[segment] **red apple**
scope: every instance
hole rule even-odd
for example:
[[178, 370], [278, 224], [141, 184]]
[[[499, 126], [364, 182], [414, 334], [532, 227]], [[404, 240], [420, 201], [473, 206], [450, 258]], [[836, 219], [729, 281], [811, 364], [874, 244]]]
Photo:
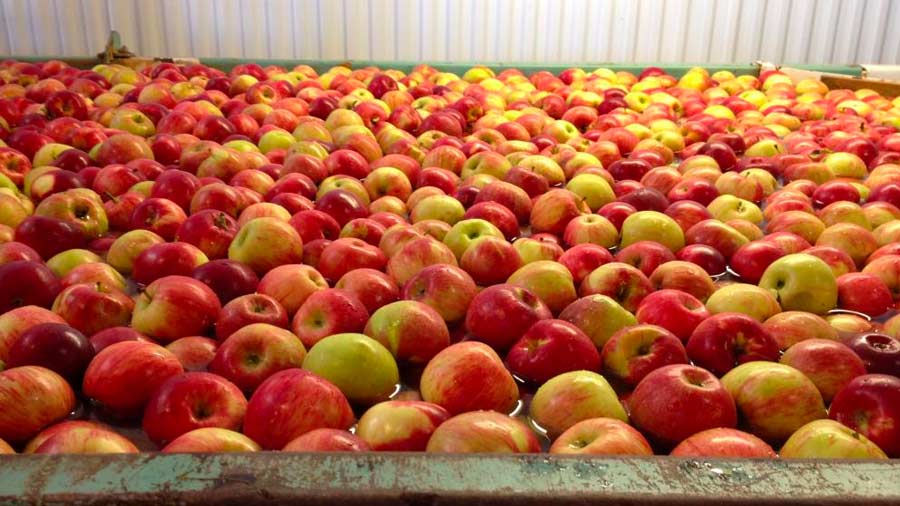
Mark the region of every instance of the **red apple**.
[[215, 427], [236, 430], [240, 428], [247, 405], [247, 400], [236, 386], [220, 376], [203, 372], [190, 372], [169, 378], [159, 386], [149, 399], [142, 420], [142, 428], [151, 441], [161, 446], [194, 429], [206, 427]]
[[221, 342], [238, 330], [253, 323], [267, 323], [282, 328], [287, 328], [289, 323], [287, 312], [278, 301], [271, 297], [260, 293], [242, 295], [224, 305], [218, 315], [215, 325], [216, 335]]
[[210, 287], [221, 302], [226, 303], [239, 296], [255, 292], [260, 280], [251, 268], [242, 263], [226, 259], [218, 259], [201, 265], [195, 269], [191, 276]]
[[68, 416], [75, 407], [76, 399], [74, 392], [65, 379], [49, 369], [38, 366], [23, 366], [8, 369], [0, 372], [0, 439], [13, 443], [24, 442], [52, 423]]
[[347, 400], [338, 388], [315, 374], [299, 369], [289, 369], [274, 374], [260, 385], [249, 401], [244, 421], [244, 433], [266, 449], [280, 449], [299, 436], [319, 428], [349, 429], [354, 420], [353, 412]]
[[85, 373], [82, 388], [83, 394], [100, 404], [105, 412], [118, 418], [128, 418], [139, 416], [155, 390], [170, 377], [179, 375], [184, 371], [176, 356], [157, 344], [139, 341], [124, 341], [109, 346], [98, 352], [89, 365]]
[[147, 335], [168, 342], [188, 335], [201, 335], [213, 323], [221, 308], [219, 301], [215, 293], [205, 284], [195, 279], [183, 276], [165, 276], [154, 281], [137, 297], [131, 323], [134, 329]]
[[724, 312], [711, 316], [697, 326], [691, 334], [686, 346], [687, 352], [693, 363], [718, 375], [723, 375], [739, 364], [759, 360], [776, 361], [779, 357], [779, 347], [777, 342], [759, 322], [749, 316], [739, 313]]
[[208, 366], [212, 362], [219, 344], [213, 339], [200, 336], [188, 336], [176, 340], [168, 344], [166, 348], [176, 356], [186, 371], [193, 372], [206, 371]]
[[289, 331], [266, 323], [253, 323], [236, 331], [221, 343], [212, 362], [209, 366], [209, 371], [224, 377], [235, 384], [243, 391], [252, 392], [264, 381], [277, 372], [295, 367], [300, 367], [306, 354], [306, 350], [301, 341]]
[[518, 400], [519, 394], [518, 388], [513, 378], [505, 368], [499, 356], [486, 344], [475, 342], [462, 342], [450, 346], [441, 351], [430, 360], [423, 371], [420, 383], [420, 389], [423, 400], [442, 406], [451, 414], [455, 414], [483, 409], [490, 409], [505, 413], [510, 411]]
[[578, 422], [557, 437], [549, 449], [550, 454], [605, 455], [635, 455], [648, 456], [653, 455], [652, 449], [642, 434], [626, 423], [613, 418], [592, 418]]
[[640, 323], [658, 325], [668, 330], [683, 341], [687, 341], [696, 327], [709, 317], [710, 313], [706, 309], [701, 301], [689, 294], [677, 290], [663, 289], [652, 293], [642, 300], [635, 315]]
[[656, 370], [647, 375], [637, 386], [629, 399], [632, 419], [636, 426], [661, 444], [670, 447], [701, 431], [716, 428], [734, 428], [737, 423], [737, 413], [734, 401], [720, 381], [705, 369], [688, 365], [669, 365]]
[[345, 430], [326, 428], [319, 428], [305, 433], [287, 443], [280, 451], [287, 452], [362, 452], [371, 450], [370, 445], [359, 437]]
[[900, 413], [897, 408], [900, 404], [900, 380], [895, 376], [876, 374], [857, 376], [838, 392], [831, 404], [829, 412], [831, 418], [862, 434], [880, 447], [889, 457], [896, 458], [900, 453]]
[[575, 370], [598, 370], [600, 365], [600, 355], [590, 338], [574, 324], [561, 320], [546, 319], [535, 322], [510, 349], [506, 356], [506, 363], [512, 373], [523, 379], [541, 384], [553, 377], [563, 373]]
[[713, 428], [695, 434], [682, 441], [672, 451], [669, 455], [680, 457], [709, 458], [773, 458], [777, 456], [774, 450], [765, 442], [752, 434], [731, 428]]
[[443, 423], [435, 430], [428, 442], [426, 451], [441, 453], [536, 453], [540, 451], [540, 445], [532, 430], [515, 418], [491, 411], [475, 411], [456, 415]]

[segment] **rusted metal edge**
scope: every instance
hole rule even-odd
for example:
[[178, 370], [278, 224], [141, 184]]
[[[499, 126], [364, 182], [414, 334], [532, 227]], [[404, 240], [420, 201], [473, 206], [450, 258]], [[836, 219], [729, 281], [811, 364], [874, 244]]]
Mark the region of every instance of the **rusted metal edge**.
[[535, 455], [513, 456], [489, 455], [474, 456], [394, 453], [332, 454], [258, 453], [254, 454], [172, 455], [161, 454], [56, 456], [12, 456], [0, 458], [0, 505], [89, 505], [121, 504], [149, 505], [172, 504], [215, 506], [229, 504], [255, 505], [260, 504], [364, 504], [368, 506], [387, 504], [435, 505], [454, 504], [478, 505], [533, 504], [681, 504], [756, 505], [775, 504], [858, 505], [900, 504], [900, 463], [893, 461], [715, 460], [668, 458], [588, 458]]

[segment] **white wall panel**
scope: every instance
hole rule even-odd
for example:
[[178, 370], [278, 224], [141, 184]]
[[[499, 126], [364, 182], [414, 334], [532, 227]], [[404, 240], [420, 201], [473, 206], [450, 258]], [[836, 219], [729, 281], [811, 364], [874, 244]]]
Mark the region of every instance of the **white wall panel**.
[[256, 58], [405, 60], [410, 61], [597, 62], [647, 62], [746, 63], [757, 59], [801, 63], [900, 63], [900, 0], [0, 0], [0, 55], [92, 55], [101, 50], [111, 28], [119, 31], [128, 47], [140, 55]]

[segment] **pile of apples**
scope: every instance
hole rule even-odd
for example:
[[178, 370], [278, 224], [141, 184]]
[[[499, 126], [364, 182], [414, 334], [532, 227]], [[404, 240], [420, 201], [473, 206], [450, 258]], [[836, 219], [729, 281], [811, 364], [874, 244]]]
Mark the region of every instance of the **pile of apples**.
[[692, 69], [678, 79], [655, 67], [636, 75], [606, 69], [535, 73], [474, 67], [460, 77], [423, 64], [410, 71], [335, 67], [320, 75], [310, 67], [239, 65], [227, 73], [201, 65], [158, 64], [139, 70], [108, 64], [81, 71], [56, 60], [38, 64], [3, 61], [0, 75], [0, 453], [313, 451], [537, 452], [618, 455], [863, 458], [900, 457], [900, 132], [900, 100], [868, 90], [831, 90], [816, 80], [793, 81], [778, 70], [756, 76]]

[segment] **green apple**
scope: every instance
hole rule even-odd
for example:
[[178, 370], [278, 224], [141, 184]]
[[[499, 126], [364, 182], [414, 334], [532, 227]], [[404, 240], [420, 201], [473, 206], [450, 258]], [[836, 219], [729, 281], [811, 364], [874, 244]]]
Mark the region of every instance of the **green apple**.
[[566, 188], [582, 198], [589, 206], [592, 212], [595, 212], [604, 205], [615, 200], [616, 196], [609, 184], [604, 178], [596, 174], [580, 174], [571, 179], [566, 186]]
[[846, 152], [834, 152], [827, 155], [822, 161], [834, 174], [837, 177], [843, 177], [857, 179], [862, 179], [866, 177], [868, 173], [865, 162], [855, 154]]
[[767, 267], [759, 283], [760, 287], [770, 291], [785, 311], [794, 310], [805, 311], [817, 314], [823, 314], [836, 307], [838, 294], [837, 284], [833, 271], [824, 261], [812, 255], [797, 252], [778, 259]]
[[749, 316], [761, 322], [781, 312], [781, 308], [777, 300], [771, 292], [755, 285], [740, 283], [733, 283], [717, 289], [709, 298], [706, 303], [707, 310], [712, 314], [728, 312], [738, 312]]
[[98, 263], [103, 261], [101, 257], [91, 251], [83, 249], [71, 249], [59, 253], [55, 255], [47, 261], [47, 265], [56, 276], [61, 278], [77, 266], [88, 263]]
[[514, 248], [520, 256], [523, 265], [542, 260], [556, 260], [562, 255], [563, 251], [558, 244], [537, 240], [529, 237], [516, 239], [513, 243]]
[[234, 149], [235, 151], [242, 152], [260, 152], [259, 148], [251, 142], [244, 140], [234, 140], [224, 143], [223, 147]]
[[684, 232], [675, 220], [665, 214], [655, 211], [639, 211], [626, 218], [621, 227], [621, 238], [620, 247], [625, 247], [639, 241], [648, 240], [660, 243], [667, 247], [675, 253], [685, 245]]
[[448, 195], [433, 195], [425, 198], [418, 203], [413, 209], [410, 218], [413, 223], [417, 223], [426, 220], [438, 220], [453, 225], [462, 220], [465, 214], [465, 208], [458, 200]]
[[762, 212], [758, 206], [752, 202], [733, 195], [721, 195], [712, 201], [707, 207], [710, 213], [717, 219], [723, 222], [727, 222], [734, 219], [741, 219], [749, 221], [755, 224], [760, 224], [763, 220], [763, 216]]
[[258, 142], [258, 147], [261, 153], [265, 154], [276, 149], [288, 149], [293, 143], [297, 142], [291, 133], [280, 129], [276, 129], [265, 133], [260, 138]]
[[822, 419], [810, 422], [800, 428], [791, 435], [780, 450], [779, 455], [783, 458], [851, 459], [888, 459], [887, 455], [875, 444], [865, 436], [836, 421], [827, 419]]
[[767, 441], [784, 441], [802, 426], [814, 420], [825, 418], [826, 414], [824, 402], [815, 384], [800, 371], [792, 367], [780, 363], [764, 361], [755, 361], [742, 364], [725, 374], [721, 379], [723, 384], [734, 400], [742, 419], [751, 433]]
[[399, 381], [399, 372], [397, 364], [391, 352], [377, 341], [363, 334], [353, 333], [343, 333], [329, 336], [316, 343], [310, 350], [303, 362], [303, 368], [328, 380], [340, 389], [349, 400], [368, 405], [387, 400], [394, 391]]
[[580, 370], [561, 374], [547, 381], [537, 390], [530, 404], [529, 413], [534, 422], [547, 431], [552, 440], [577, 423], [583, 420], [602, 417], [628, 422], [628, 417], [615, 391], [603, 376], [591, 371]]
[[570, 304], [576, 300], [577, 296], [572, 274], [566, 267], [556, 261], [542, 260], [524, 265], [512, 274], [507, 281], [507, 283], [525, 288], [535, 294], [550, 308], [553, 313], [557, 314]]
[[139, 229], [127, 232], [116, 239], [110, 247], [107, 253], [107, 262], [120, 273], [127, 275], [131, 273], [135, 259], [145, 250], [154, 245], [167, 242], [164, 239], [155, 233], [147, 230]]
[[759, 156], [769, 158], [785, 152], [785, 148], [782, 142], [776, 139], [763, 139], [755, 143], [747, 148], [744, 153], [744, 156], [753, 157]]
[[59, 143], [49, 143], [42, 146], [35, 154], [32, 161], [32, 167], [39, 167], [50, 166], [59, 157], [61, 153], [69, 149], [72, 149], [72, 146]]
[[596, 294], [580, 298], [565, 308], [559, 315], [559, 319], [567, 321], [580, 328], [594, 343], [598, 349], [602, 349], [611, 336], [620, 329], [638, 324], [635, 316], [610, 297], [600, 294]]
[[252, 268], [257, 274], [261, 275], [278, 266], [288, 264], [298, 264], [302, 262], [303, 252], [303, 244], [300, 235], [289, 223], [275, 217], [263, 217], [253, 219], [243, 225], [228, 247], [228, 258], [245, 264]]
[[485, 220], [477, 218], [457, 221], [443, 239], [443, 243], [453, 252], [457, 259], [460, 259], [471, 244], [480, 237], [491, 236], [503, 239], [503, 233], [495, 226], [491, 223]]

